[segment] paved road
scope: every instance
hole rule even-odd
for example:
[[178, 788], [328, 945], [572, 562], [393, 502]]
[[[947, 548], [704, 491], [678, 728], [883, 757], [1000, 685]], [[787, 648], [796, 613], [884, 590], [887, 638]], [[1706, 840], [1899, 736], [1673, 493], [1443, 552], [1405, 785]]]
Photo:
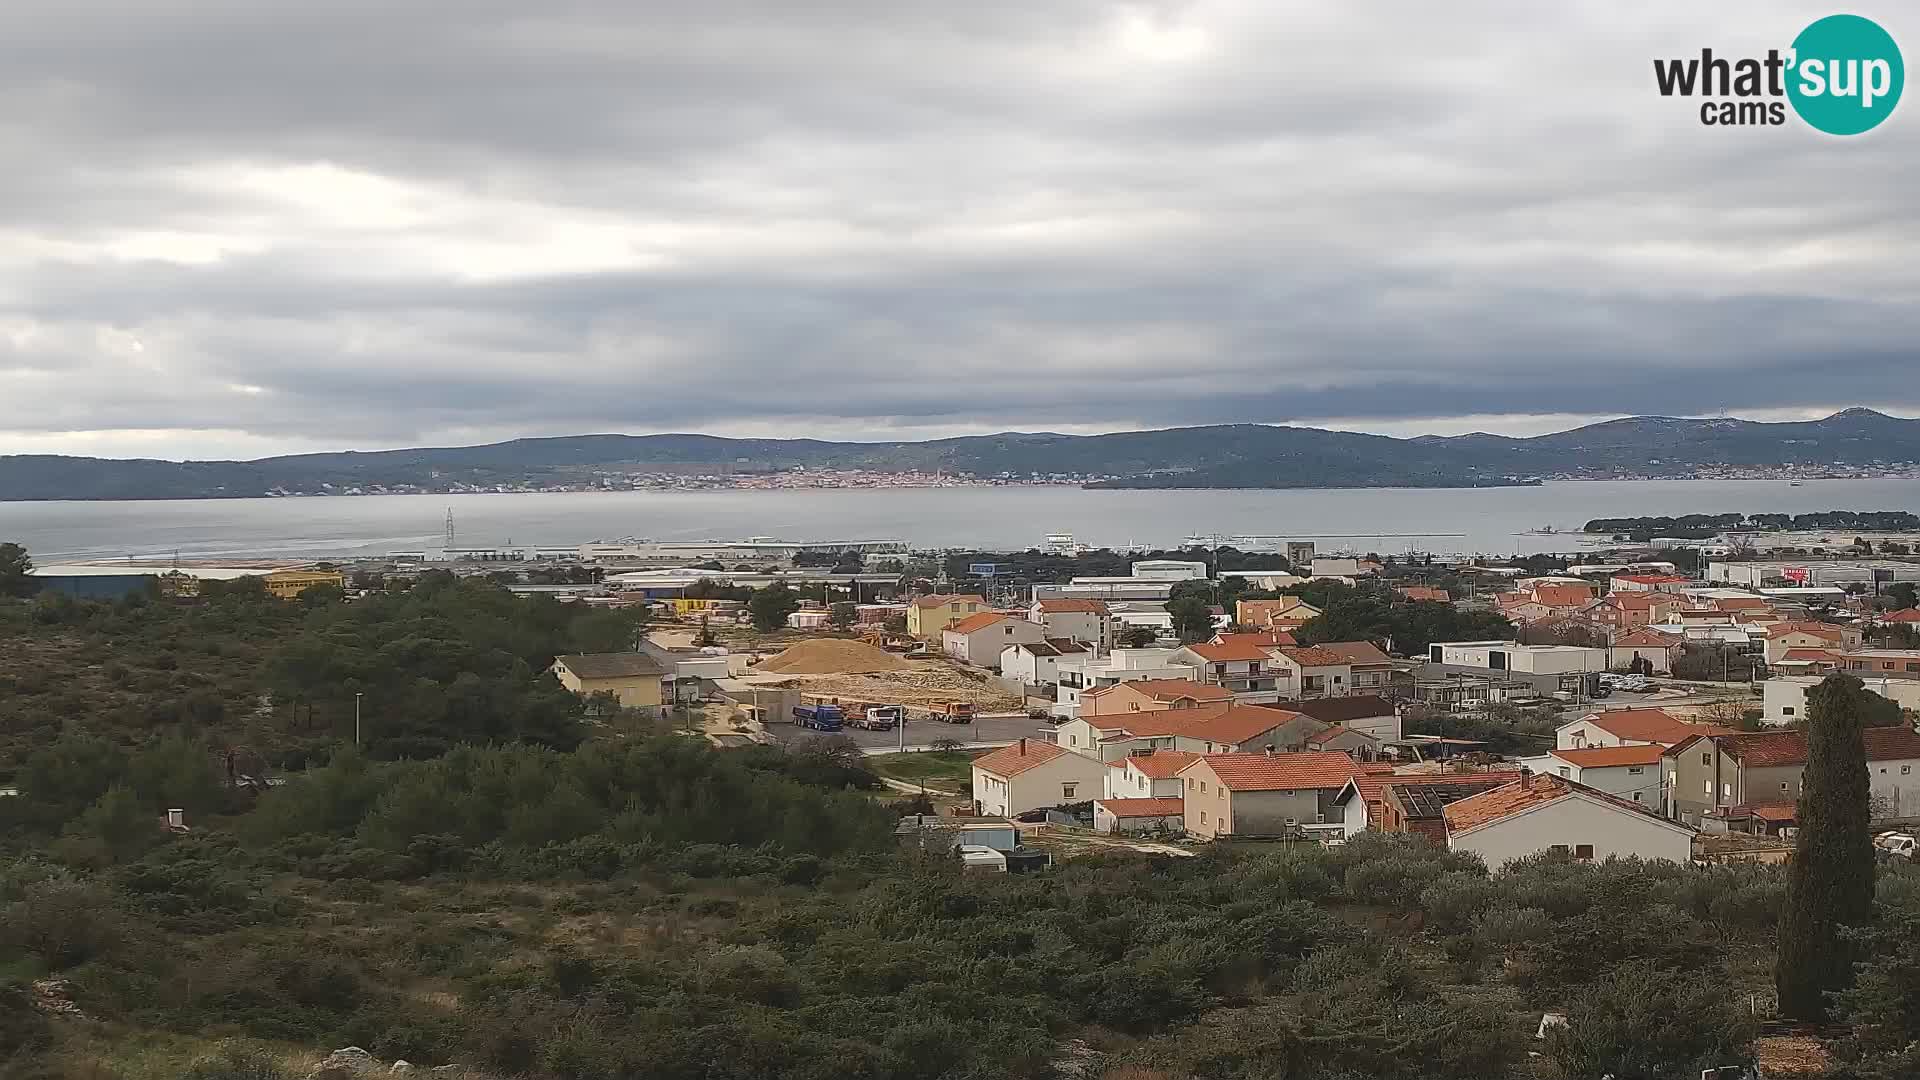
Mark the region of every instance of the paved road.
[[[968, 748], [985, 748], [1006, 745], [1022, 737], [1051, 739], [1053, 728], [1044, 722], [1019, 714], [990, 714], [978, 717], [972, 725], [953, 725], [931, 720], [912, 720], [905, 725], [904, 737], [908, 750], [925, 749], [938, 740], [955, 738]], [[871, 754], [894, 752], [898, 748], [903, 734], [899, 731], [871, 731], [848, 728], [841, 732]], [[769, 724], [766, 730], [777, 740], [784, 742], [803, 741], [819, 733], [791, 724]]]

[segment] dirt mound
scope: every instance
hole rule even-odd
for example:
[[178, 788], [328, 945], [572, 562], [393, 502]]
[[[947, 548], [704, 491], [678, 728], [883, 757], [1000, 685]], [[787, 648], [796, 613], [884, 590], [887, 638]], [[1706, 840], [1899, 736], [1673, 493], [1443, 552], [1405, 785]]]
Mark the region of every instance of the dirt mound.
[[807, 639], [756, 665], [756, 671], [801, 674], [845, 674], [900, 671], [910, 666], [906, 660], [860, 641], [836, 639]]

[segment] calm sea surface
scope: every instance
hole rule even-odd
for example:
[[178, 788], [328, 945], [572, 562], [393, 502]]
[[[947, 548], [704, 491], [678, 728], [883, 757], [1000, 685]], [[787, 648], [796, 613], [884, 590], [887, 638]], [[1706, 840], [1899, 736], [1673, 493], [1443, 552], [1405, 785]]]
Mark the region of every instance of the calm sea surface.
[[1102, 491], [1041, 487], [678, 493], [654, 492], [385, 496], [175, 501], [0, 503], [0, 540], [24, 543], [39, 562], [111, 556], [372, 556], [395, 550], [439, 548], [446, 510], [454, 511], [458, 545], [565, 545], [631, 536], [677, 540], [763, 536], [800, 540], [897, 538], [921, 547], [1024, 549], [1059, 531], [1096, 545], [1174, 545], [1193, 534], [1256, 535], [1317, 540], [1323, 550], [1500, 554], [1577, 549], [1574, 537], [1525, 534], [1543, 526], [1572, 531], [1592, 517], [1727, 512], [1808, 512], [1829, 509], [1920, 511], [1920, 480], [1830, 480], [1791, 486], [1784, 481], [1645, 481], [1571, 482], [1507, 489], [1356, 489], [1277, 491]]

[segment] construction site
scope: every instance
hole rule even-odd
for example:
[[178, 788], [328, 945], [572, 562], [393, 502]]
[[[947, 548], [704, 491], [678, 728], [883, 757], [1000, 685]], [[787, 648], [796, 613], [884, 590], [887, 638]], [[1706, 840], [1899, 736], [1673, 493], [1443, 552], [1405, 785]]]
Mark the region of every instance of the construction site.
[[759, 691], [784, 691], [798, 698], [905, 706], [910, 718], [943, 710], [954, 704], [968, 704], [977, 712], [1017, 710], [1021, 702], [984, 673], [964, 669], [943, 656], [927, 655], [908, 658], [862, 640], [815, 638], [803, 640], [776, 654], [750, 660], [745, 670], [726, 681]]

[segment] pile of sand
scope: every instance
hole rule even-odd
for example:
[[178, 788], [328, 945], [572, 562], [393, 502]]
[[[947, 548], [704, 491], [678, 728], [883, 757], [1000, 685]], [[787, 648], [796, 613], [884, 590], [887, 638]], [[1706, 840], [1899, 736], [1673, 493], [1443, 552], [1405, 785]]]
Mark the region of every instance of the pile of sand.
[[909, 663], [897, 656], [860, 641], [839, 639], [807, 639], [796, 644], [775, 656], [762, 661], [756, 666], [755, 671], [800, 674], [845, 674], [899, 671], [910, 667]]

